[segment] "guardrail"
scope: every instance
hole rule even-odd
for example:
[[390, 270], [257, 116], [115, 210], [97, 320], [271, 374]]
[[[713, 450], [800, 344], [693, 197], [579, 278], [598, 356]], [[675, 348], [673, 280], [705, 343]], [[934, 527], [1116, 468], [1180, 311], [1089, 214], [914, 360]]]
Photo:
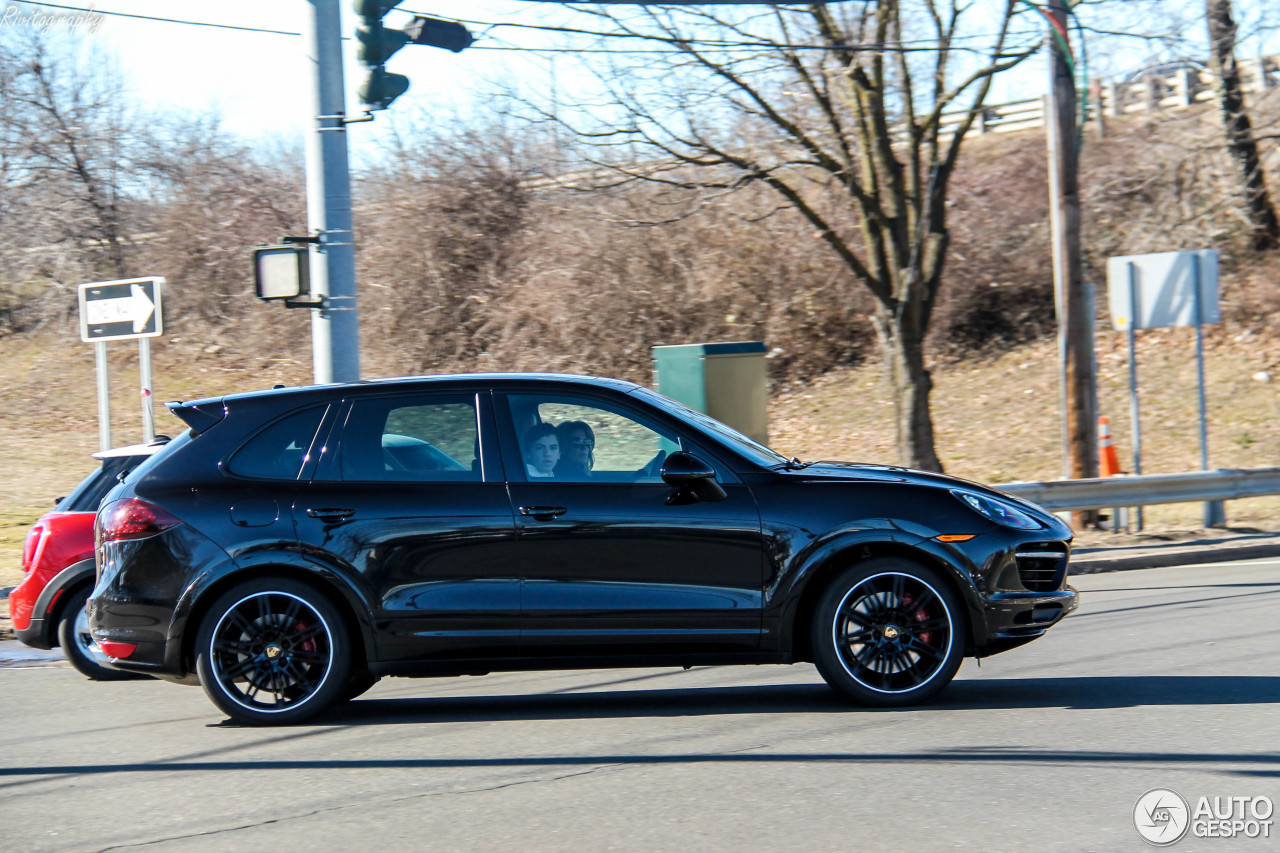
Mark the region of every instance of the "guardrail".
[[[1145, 111], [1173, 111], [1187, 108], [1215, 97], [1216, 78], [1208, 68], [1185, 67], [1165, 73], [1138, 73], [1135, 79], [1105, 81], [1095, 78], [1090, 86], [1086, 116], [1090, 122], [1103, 117], [1118, 117]], [[1012, 133], [1043, 127], [1046, 108], [1044, 96], [985, 106], [969, 129], [966, 137], [982, 136], [991, 133]], [[586, 167], [555, 175], [532, 176], [521, 180], [521, 187], [531, 190], [558, 188], [591, 189], [596, 182], [619, 178], [620, 171], [601, 167]], [[1280, 54], [1239, 60], [1243, 91], [1253, 94], [1264, 93], [1280, 87]], [[625, 166], [625, 172], [646, 175], [682, 168], [680, 160], [656, 159]], [[939, 129], [943, 138], [952, 134], [968, 119], [969, 109], [945, 110], [940, 117]]]
[[1228, 500], [1280, 494], [1280, 467], [1255, 469], [1224, 469], [1183, 473], [1037, 482], [1021, 482], [998, 485], [994, 487], [1037, 504], [1050, 511], [1066, 511], [1154, 505], [1168, 503]]

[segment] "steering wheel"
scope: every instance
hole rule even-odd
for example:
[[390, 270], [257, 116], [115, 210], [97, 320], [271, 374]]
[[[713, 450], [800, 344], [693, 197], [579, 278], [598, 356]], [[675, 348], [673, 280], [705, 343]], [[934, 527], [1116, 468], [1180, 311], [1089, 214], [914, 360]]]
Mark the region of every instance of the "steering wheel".
[[656, 478], [660, 477], [662, 465], [668, 454], [666, 450], [659, 450], [651, 460], [636, 473], [641, 478]]

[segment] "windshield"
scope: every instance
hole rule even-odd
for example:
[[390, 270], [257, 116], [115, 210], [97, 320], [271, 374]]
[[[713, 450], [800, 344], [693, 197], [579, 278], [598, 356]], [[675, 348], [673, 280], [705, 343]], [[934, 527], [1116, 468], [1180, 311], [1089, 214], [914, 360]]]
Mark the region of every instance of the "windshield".
[[768, 467], [786, 463], [788, 459], [732, 428], [703, 413], [697, 411], [679, 402], [646, 388], [640, 388], [634, 393], [645, 398], [684, 420], [691, 422], [720, 440], [724, 444], [761, 466]]

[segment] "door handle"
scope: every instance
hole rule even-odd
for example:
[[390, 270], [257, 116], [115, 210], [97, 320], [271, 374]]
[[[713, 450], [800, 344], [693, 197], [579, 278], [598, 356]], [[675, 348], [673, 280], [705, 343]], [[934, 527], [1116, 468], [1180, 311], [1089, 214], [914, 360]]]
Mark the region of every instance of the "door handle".
[[522, 506], [518, 509], [522, 516], [531, 517], [541, 520], [552, 520], [567, 512], [567, 508], [563, 507], [547, 506], [532, 506], [528, 507]]
[[350, 508], [332, 507], [322, 507], [318, 508], [310, 508], [306, 510], [306, 514], [310, 517], [327, 522], [338, 522], [349, 518], [355, 514], [355, 510]]

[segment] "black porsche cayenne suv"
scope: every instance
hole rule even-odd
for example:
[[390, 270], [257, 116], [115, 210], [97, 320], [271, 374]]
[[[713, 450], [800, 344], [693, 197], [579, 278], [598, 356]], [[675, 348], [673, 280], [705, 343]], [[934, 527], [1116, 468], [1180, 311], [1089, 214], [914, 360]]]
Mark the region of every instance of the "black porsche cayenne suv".
[[239, 394], [168, 405], [189, 427], [106, 497], [97, 517], [97, 584], [88, 605], [92, 635], [118, 668], [201, 685], [220, 710], [243, 724], [292, 724], [358, 695], [383, 676], [435, 676], [562, 668], [813, 662], [835, 691], [866, 705], [907, 705], [930, 698], [953, 678], [963, 657], [1000, 653], [1038, 637], [1078, 605], [1066, 582], [1071, 532], [1059, 519], [1026, 502], [973, 483], [894, 467], [788, 460], [716, 421], [633, 383], [599, 378], [513, 374], [405, 378]]

